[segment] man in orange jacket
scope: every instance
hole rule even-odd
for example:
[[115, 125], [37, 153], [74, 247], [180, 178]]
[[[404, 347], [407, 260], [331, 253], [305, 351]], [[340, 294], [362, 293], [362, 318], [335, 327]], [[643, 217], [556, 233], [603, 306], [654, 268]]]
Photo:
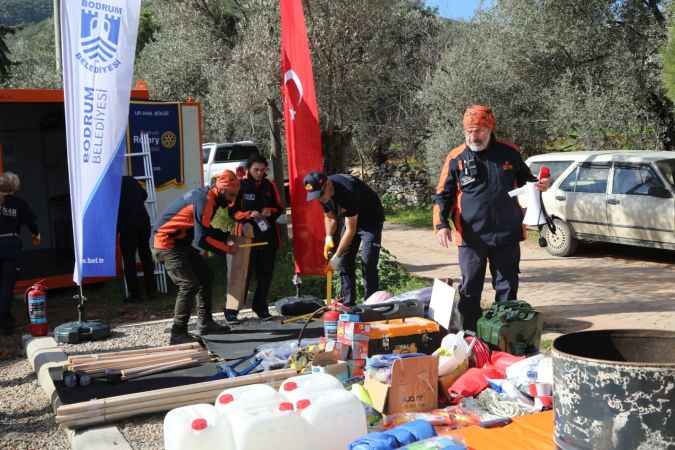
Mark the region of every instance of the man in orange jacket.
[[489, 107], [474, 104], [465, 111], [463, 119], [465, 142], [450, 152], [442, 169], [434, 200], [433, 213], [434, 230], [440, 245], [447, 248], [452, 240], [459, 248], [459, 263], [462, 276], [458, 309], [463, 316], [465, 329], [475, 331], [477, 321], [481, 315], [480, 302], [488, 261], [496, 290], [495, 301], [517, 300], [518, 287], [518, 269], [520, 258], [520, 243], [524, 234], [522, 226], [523, 214], [516, 198], [509, 197], [508, 192], [530, 181], [537, 182], [537, 189], [547, 190], [549, 179], [538, 180], [532, 174], [514, 145], [496, 140], [494, 133], [496, 122], [494, 114]]
[[229, 234], [211, 226], [211, 222], [217, 210], [233, 204], [239, 191], [240, 183], [233, 171], [226, 170], [217, 179], [212, 187], [195, 189], [178, 198], [163, 212], [153, 230], [151, 239], [153, 255], [157, 261], [164, 264], [167, 273], [178, 289], [175, 307], [173, 324], [171, 328], [170, 345], [180, 344], [192, 340], [187, 331], [188, 323], [193, 306], [196, 299], [198, 316], [196, 335], [227, 333], [230, 327], [219, 325], [212, 319], [212, 274], [201, 253], [206, 250], [222, 255], [236, 252], [236, 246], [228, 243]]

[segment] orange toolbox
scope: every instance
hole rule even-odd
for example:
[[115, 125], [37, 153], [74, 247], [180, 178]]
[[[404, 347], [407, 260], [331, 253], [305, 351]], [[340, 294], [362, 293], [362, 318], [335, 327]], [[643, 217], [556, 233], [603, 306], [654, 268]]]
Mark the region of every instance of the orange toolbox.
[[368, 355], [396, 353], [423, 353], [430, 354], [438, 348], [443, 337], [440, 326], [433, 320], [417, 317], [370, 322], [370, 327], [368, 349]]

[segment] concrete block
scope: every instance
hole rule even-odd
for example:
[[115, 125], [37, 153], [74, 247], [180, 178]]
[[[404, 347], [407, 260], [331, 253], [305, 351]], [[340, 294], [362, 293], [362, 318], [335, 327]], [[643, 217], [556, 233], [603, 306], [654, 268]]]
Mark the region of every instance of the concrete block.
[[69, 441], [70, 441], [72, 450], [133, 450], [128, 442], [116, 426], [103, 426], [82, 430], [78, 430], [66, 429]]

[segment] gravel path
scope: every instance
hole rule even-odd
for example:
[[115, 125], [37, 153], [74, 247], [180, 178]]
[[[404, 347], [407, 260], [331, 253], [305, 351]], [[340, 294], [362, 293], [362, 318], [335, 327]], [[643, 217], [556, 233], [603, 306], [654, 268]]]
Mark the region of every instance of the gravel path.
[[[0, 450], [38, 450], [69, 449], [70, 445], [64, 430], [55, 423], [50, 403], [38, 383], [35, 375], [21, 350], [21, 343], [18, 337], [4, 338], [0, 337], [0, 349], [10, 350], [10, 358], [0, 360]], [[67, 354], [75, 354], [122, 350], [164, 345], [168, 345], [168, 332], [171, 323], [170, 319], [140, 324], [121, 325], [113, 329], [111, 338], [103, 341], [62, 346]], [[127, 419], [116, 424], [134, 450], [154, 450], [163, 448], [163, 436], [162, 429], [164, 412]], [[245, 318], [252, 316], [251, 311], [243, 311], [239, 316]], [[222, 314], [213, 314], [216, 320], [223, 320]], [[193, 327], [195, 322], [194, 318], [189, 325]]]

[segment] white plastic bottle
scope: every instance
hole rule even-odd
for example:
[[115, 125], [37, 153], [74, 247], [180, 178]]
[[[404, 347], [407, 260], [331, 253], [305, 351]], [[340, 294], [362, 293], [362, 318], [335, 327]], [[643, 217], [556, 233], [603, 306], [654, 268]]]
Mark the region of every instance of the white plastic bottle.
[[314, 393], [333, 389], [344, 390], [342, 383], [335, 377], [331, 375], [323, 373], [312, 373], [309, 374], [292, 377], [283, 382], [279, 389], [279, 391], [283, 397], [294, 405], [300, 400]]
[[314, 432], [306, 420], [302, 418], [298, 412], [294, 411], [293, 406], [290, 402], [283, 402], [274, 407], [268, 405], [251, 408], [234, 408], [227, 413], [227, 418], [233, 432], [233, 439], [237, 450], [267, 450], [282, 449], [305, 450], [317, 450], [310, 444], [315, 441], [312, 436]]
[[310, 394], [305, 398], [298, 400], [295, 406], [301, 417], [307, 421], [313, 432], [312, 448], [316, 450], [341, 450], [349, 448], [351, 442], [367, 434], [367, 420], [365, 410], [358, 398], [350, 392], [343, 389], [334, 389]]
[[209, 404], [197, 404], [173, 409], [166, 414], [163, 426], [165, 450], [235, 450], [232, 431], [227, 421], [221, 420], [214, 406]]
[[280, 394], [273, 388], [266, 384], [256, 384], [226, 389], [219, 394], [215, 402], [215, 408], [221, 414], [226, 414], [233, 409], [246, 408], [254, 408], [267, 405], [272, 405], [275, 407], [284, 400]]

